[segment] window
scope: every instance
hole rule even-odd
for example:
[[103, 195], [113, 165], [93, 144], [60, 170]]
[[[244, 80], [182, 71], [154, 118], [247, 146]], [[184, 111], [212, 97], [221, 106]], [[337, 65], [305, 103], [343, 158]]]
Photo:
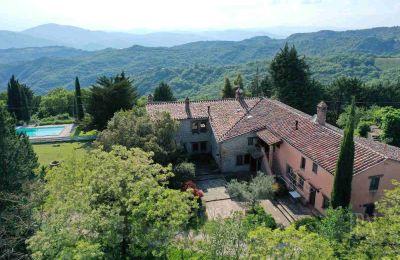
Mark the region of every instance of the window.
[[293, 168], [291, 166], [287, 165], [287, 174], [289, 181], [290, 184], [295, 185], [296, 185], [296, 176], [293, 171]]
[[328, 197], [324, 195], [322, 195], [323, 197], [322, 207], [323, 209], [327, 209], [329, 206], [330, 202]]
[[204, 133], [207, 132], [207, 121], [202, 121], [198, 124], [200, 124], [200, 132]]
[[192, 122], [192, 133], [198, 133], [199, 131], [199, 127], [198, 122]]
[[237, 155], [236, 160], [236, 165], [239, 166], [243, 165], [243, 156], [241, 155]]
[[246, 165], [250, 164], [250, 154], [247, 154], [243, 155], [237, 155], [236, 160], [236, 164], [237, 166]]
[[250, 154], [245, 154], [244, 159], [244, 164], [250, 164]]
[[192, 152], [198, 152], [199, 151], [199, 147], [198, 143], [192, 143]]
[[306, 165], [306, 159], [303, 157], [301, 157], [301, 163], [300, 168], [304, 170]]
[[257, 144], [257, 137], [248, 137], [248, 145], [251, 146]]
[[203, 132], [201, 133], [207, 132], [207, 121], [194, 121], [196, 122], [192, 122], [192, 133], [198, 133]]
[[298, 182], [297, 185], [302, 191], [304, 188], [304, 181], [305, 181], [303, 177], [299, 176]]
[[318, 166], [314, 161], [312, 167], [312, 172], [316, 174], [317, 174], [318, 168]]
[[370, 182], [369, 191], [377, 191], [379, 187], [380, 177], [382, 176], [371, 176], [370, 178]]

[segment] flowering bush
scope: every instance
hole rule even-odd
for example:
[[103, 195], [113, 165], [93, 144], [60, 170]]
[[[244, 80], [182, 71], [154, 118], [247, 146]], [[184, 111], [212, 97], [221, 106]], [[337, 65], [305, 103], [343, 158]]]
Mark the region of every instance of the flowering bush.
[[204, 195], [203, 191], [199, 189], [198, 188], [196, 184], [192, 181], [186, 181], [183, 185], [182, 191], [183, 190], [185, 191], [191, 189], [193, 194], [196, 198], [202, 198]]

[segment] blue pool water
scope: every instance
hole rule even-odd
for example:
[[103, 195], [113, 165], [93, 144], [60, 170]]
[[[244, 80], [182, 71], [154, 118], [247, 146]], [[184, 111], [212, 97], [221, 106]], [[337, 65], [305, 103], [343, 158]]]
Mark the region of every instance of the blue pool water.
[[52, 127], [25, 127], [17, 129], [17, 133], [24, 133], [29, 137], [51, 136], [56, 136], [60, 134], [63, 130], [66, 127], [62, 126], [56, 126]]

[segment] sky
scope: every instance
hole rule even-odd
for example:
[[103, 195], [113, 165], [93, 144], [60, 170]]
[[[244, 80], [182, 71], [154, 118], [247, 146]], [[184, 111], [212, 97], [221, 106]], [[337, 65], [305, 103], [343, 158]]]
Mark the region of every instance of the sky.
[[140, 0], [0, 0], [0, 30], [9, 30], [18, 31], [46, 23], [55, 23], [80, 27], [93, 30], [120, 31], [138, 30], [159, 31], [184, 30], [211, 30], [234, 29], [264, 28], [280, 26], [295, 27], [343, 28], [352, 29], [400, 25], [400, 0]]

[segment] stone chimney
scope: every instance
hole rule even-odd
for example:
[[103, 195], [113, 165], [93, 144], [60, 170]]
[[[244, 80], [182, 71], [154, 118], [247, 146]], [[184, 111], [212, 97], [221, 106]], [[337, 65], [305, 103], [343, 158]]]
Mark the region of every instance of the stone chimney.
[[147, 103], [152, 103], [153, 101], [153, 95], [151, 94], [149, 94], [147, 99]]
[[327, 111], [327, 104], [323, 101], [321, 101], [317, 106], [317, 113], [316, 122], [321, 125], [325, 125], [326, 121]]
[[185, 102], [185, 111], [189, 119], [190, 118], [191, 118], [190, 103], [189, 97], [186, 97]]
[[239, 86], [235, 92], [235, 96], [236, 100], [242, 100], [243, 98], [243, 91]]

